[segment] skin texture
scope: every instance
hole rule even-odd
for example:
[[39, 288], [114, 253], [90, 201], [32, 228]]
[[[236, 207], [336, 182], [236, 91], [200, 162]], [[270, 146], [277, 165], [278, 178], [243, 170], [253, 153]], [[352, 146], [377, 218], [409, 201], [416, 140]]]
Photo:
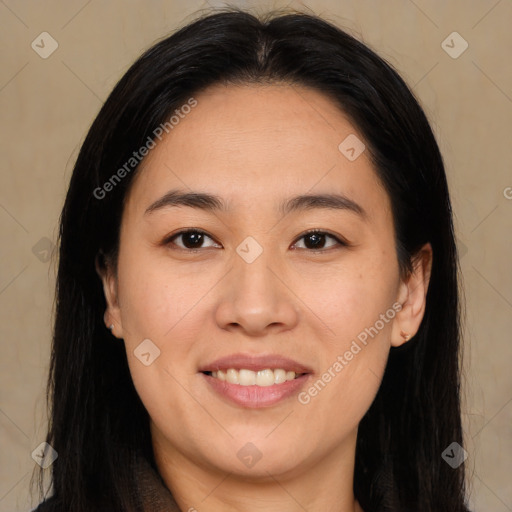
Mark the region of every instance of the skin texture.
[[[101, 273], [108, 306], [105, 319], [116, 337], [124, 339], [133, 382], [150, 415], [154, 453], [161, 474], [183, 512], [191, 509], [215, 511], [361, 511], [352, 491], [357, 427], [378, 392], [390, 348], [406, 342], [400, 331], [415, 335], [423, 316], [432, 258], [430, 244], [420, 252], [413, 274], [400, 280], [389, 199], [365, 152], [350, 162], [337, 147], [350, 133], [363, 138], [331, 100], [315, 90], [285, 84], [235, 86], [216, 85], [195, 96], [198, 104], [147, 156], [129, 191], [122, 219], [118, 267]], [[280, 354], [310, 366], [314, 372], [304, 390], [312, 384], [350, 348], [352, 341], [398, 302], [403, 307], [308, 404], [300, 404], [295, 395], [267, 408], [249, 409], [226, 402], [211, 390], [198, 368], [220, 357], [240, 352], [251, 355]], [[362, 206], [365, 216], [343, 209], [312, 209], [282, 214], [277, 209], [279, 202], [292, 196], [309, 193], [340, 193]], [[231, 210], [210, 212], [183, 206], [165, 207], [145, 215], [147, 207], [174, 188], [216, 194], [226, 201]], [[133, 352], [143, 339], [150, 339], [162, 351], [150, 366], [142, 365]], [[171, 234], [191, 227], [208, 233], [195, 252], [187, 252], [190, 235], [163, 242]], [[236, 454], [248, 441], [254, 444], [263, 456], [252, 468], [244, 466]], [[250, 235], [264, 251], [249, 264], [235, 250]], [[344, 247], [328, 235], [317, 251], [304, 232], [313, 228], [330, 232], [350, 245]]]

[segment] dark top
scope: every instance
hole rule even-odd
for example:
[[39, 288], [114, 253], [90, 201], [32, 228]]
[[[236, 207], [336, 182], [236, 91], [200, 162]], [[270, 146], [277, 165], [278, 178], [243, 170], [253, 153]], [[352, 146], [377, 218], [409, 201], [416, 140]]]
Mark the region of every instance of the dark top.
[[[158, 472], [154, 470], [147, 460], [141, 458], [136, 469], [137, 481], [137, 487], [135, 491], [143, 504], [144, 512], [181, 512], [172, 495]], [[31, 512], [70, 512], [69, 510], [64, 511], [55, 498], [56, 497], [50, 497]]]

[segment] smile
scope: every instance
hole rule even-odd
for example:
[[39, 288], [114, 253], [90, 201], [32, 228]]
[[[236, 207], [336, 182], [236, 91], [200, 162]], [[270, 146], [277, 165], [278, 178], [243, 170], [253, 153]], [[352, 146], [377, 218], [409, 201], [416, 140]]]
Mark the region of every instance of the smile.
[[262, 387], [266, 387], [287, 382], [295, 379], [303, 374], [285, 370], [280, 368], [274, 369], [265, 369], [257, 371], [246, 369], [240, 369], [228, 368], [230, 369], [207, 372], [203, 372], [206, 374], [221, 381], [225, 381], [231, 384], [237, 384], [243, 386], [250, 386], [254, 385]]

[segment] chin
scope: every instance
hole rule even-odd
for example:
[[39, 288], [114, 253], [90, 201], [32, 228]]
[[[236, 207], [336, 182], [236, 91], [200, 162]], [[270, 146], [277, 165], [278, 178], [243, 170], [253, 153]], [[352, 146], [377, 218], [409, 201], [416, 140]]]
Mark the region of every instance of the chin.
[[281, 478], [290, 477], [300, 473], [305, 463], [305, 455], [303, 443], [299, 459], [295, 443], [286, 446], [281, 438], [271, 441], [263, 436], [250, 441], [251, 437], [246, 435], [243, 440], [230, 439], [223, 448], [221, 453], [208, 454], [208, 463], [215, 466], [218, 471], [225, 473], [231, 473], [233, 477], [255, 481], [271, 481], [273, 477], [281, 476]]

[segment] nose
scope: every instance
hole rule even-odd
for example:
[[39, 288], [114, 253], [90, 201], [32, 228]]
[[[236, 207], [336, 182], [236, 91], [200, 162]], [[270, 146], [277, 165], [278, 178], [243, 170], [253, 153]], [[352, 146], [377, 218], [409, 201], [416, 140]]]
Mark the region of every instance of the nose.
[[239, 330], [248, 336], [255, 337], [265, 336], [271, 332], [275, 333], [292, 329], [297, 325], [298, 317], [297, 299], [293, 292], [291, 283], [287, 283], [284, 275], [270, 251], [264, 251], [250, 264], [237, 254], [234, 259], [233, 267], [226, 277], [229, 283], [225, 288], [215, 314], [217, 323], [220, 328], [232, 331]]

